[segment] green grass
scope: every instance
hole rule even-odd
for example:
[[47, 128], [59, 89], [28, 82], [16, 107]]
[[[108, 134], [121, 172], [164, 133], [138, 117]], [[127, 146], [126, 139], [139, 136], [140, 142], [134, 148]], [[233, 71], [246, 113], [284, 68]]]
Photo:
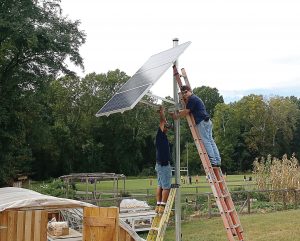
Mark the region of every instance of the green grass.
[[[292, 210], [288, 211], [284, 211], [265, 214], [257, 214], [240, 216], [241, 221], [244, 231], [245, 240], [250, 241], [300, 241], [300, 235], [299, 223], [300, 217], [300, 210]], [[182, 233], [183, 241], [228, 241], [222, 221], [220, 217], [214, 217], [216, 218], [208, 219], [204, 218], [200, 220], [182, 223]], [[167, 229], [165, 241], [175, 241], [175, 228], [172, 227]]]
[[[143, 178], [139, 179], [133, 178], [127, 178], [125, 184], [126, 192], [133, 193], [142, 193], [146, 194], [148, 189], [150, 194], [155, 193], [156, 185], [157, 187], [157, 182], [156, 178], [152, 178], [152, 185], [150, 185], [150, 178]], [[195, 176], [192, 176], [193, 184], [181, 184], [182, 190], [181, 189], [182, 194], [189, 193], [196, 193], [196, 187], [198, 187], [198, 192], [201, 193], [207, 192], [211, 192], [211, 189], [204, 176], [200, 176], [200, 180], [198, 184], [195, 183]], [[227, 185], [230, 190], [238, 186], [243, 186], [247, 189], [249, 185], [253, 184], [253, 182], [243, 182], [243, 175], [228, 175], [226, 178]], [[113, 181], [102, 181], [99, 183], [97, 183], [97, 190], [103, 192], [113, 192]], [[84, 191], [86, 190], [86, 183], [76, 183], [77, 190]], [[123, 180], [119, 180], [119, 185], [118, 183], [119, 190], [123, 190]], [[88, 191], [94, 191], [94, 184], [88, 184]], [[175, 183], [175, 179], [173, 178], [172, 182]]]
[[[271, 213], [246, 215], [240, 216], [241, 222], [245, 231], [245, 240], [250, 241], [300, 241], [300, 229], [298, 229], [300, 217], [300, 210], [291, 210]], [[182, 227], [183, 241], [228, 241], [221, 218], [217, 217], [210, 219], [201, 216], [200, 220], [186, 221], [182, 223]], [[151, 187], [149, 178], [142, 178], [138, 179], [134, 178], [127, 178], [126, 183], [126, 191], [134, 193], [144, 193], [147, 189], [152, 190], [152, 194], [154, 193], [157, 185], [156, 179], [152, 178], [153, 183]], [[199, 188], [199, 193], [208, 192], [212, 192], [204, 176], [200, 176], [200, 184], [183, 184], [181, 191], [182, 194], [188, 193], [195, 192], [197, 185]], [[229, 188], [232, 189], [239, 185], [247, 189], [252, 182], [243, 182], [243, 175], [228, 175], [226, 181]], [[113, 181], [102, 181], [97, 184], [97, 191], [110, 192], [113, 190]], [[168, 227], [165, 239], [165, 241], [175, 240], [175, 231], [174, 227]], [[77, 190], [86, 191], [86, 183], [76, 183]], [[89, 191], [93, 191], [94, 187], [94, 184], [88, 184]], [[123, 186], [123, 181], [119, 181], [119, 190], [122, 190]], [[194, 176], [192, 180], [196, 180]], [[188, 188], [190, 187], [195, 187], [192, 189]]]

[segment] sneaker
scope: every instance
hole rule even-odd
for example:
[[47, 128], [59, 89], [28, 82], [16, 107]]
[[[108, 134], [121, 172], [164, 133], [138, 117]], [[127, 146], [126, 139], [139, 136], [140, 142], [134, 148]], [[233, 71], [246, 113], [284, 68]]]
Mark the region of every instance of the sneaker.
[[156, 213], [160, 212], [159, 211], [160, 205], [156, 205], [155, 210]]
[[164, 212], [165, 206], [164, 205], [160, 205], [159, 208], [158, 212], [159, 214], [163, 214]]
[[212, 167], [220, 167], [222, 165], [219, 163], [211, 163]]

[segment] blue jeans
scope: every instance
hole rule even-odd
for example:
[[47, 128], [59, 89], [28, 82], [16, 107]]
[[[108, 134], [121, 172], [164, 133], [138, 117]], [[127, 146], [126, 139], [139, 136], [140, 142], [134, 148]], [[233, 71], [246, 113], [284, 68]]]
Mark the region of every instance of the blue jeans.
[[202, 139], [202, 141], [206, 149], [206, 151], [210, 160], [212, 164], [216, 164], [220, 165], [221, 163], [221, 158], [219, 152], [219, 151], [214, 140], [212, 136], [212, 124], [211, 120], [207, 121], [202, 120], [197, 126], [197, 128]]
[[171, 167], [170, 165], [162, 166], [156, 163], [155, 169], [157, 173], [157, 179], [159, 188], [160, 186], [163, 189], [169, 189], [171, 188], [171, 184], [172, 172]]

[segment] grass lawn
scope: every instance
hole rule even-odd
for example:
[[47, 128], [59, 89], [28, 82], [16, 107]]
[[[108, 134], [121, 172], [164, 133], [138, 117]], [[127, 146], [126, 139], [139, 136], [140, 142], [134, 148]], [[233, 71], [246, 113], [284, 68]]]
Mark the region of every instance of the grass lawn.
[[[299, 226], [300, 214], [300, 210], [289, 210], [291, 211], [286, 211], [264, 214], [256, 214], [240, 216], [241, 222], [244, 229], [245, 241], [300, 241], [300, 230]], [[211, 219], [205, 219], [194, 221], [190, 221], [182, 224], [182, 233], [183, 241], [228, 241], [221, 218], [222, 217], [215, 217]], [[165, 241], [175, 241], [175, 227], [169, 227], [166, 232]]]
[[[146, 193], [146, 189], [149, 189], [150, 193], [154, 194], [157, 184], [156, 177], [150, 178], [144, 178], [138, 179], [130, 177], [126, 179], [125, 184], [126, 191], [130, 193]], [[198, 184], [195, 183], [195, 175], [192, 178], [193, 184], [181, 184], [182, 189], [181, 192], [184, 193], [196, 193], [196, 187], [198, 187], [198, 191], [203, 193], [204, 192], [211, 192], [211, 188], [207, 182], [205, 176], [201, 176]], [[227, 175], [226, 180], [228, 188], [232, 189], [237, 186], [243, 185], [247, 189], [249, 185], [255, 183], [251, 181], [243, 182], [243, 175]], [[97, 183], [97, 191], [110, 192], [113, 190], [113, 181], [102, 181], [99, 183]], [[86, 183], [76, 183], [77, 190], [84, 191], [86, 190]], [[119, 190], [123, 190], [123, 180], [119, 180]], [[90, 183], [88, 187], [89, 191], [93, 191], [95, 185]], [[175, 183], [174, 177], [173, 179], [172, 183]], [[152, 180], [152, 186], [150, 184]]]

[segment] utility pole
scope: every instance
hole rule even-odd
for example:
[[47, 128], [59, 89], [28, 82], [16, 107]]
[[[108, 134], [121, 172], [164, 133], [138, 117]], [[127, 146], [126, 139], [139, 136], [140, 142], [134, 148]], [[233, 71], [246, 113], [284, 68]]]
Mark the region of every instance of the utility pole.
[[187, 175], [189, 178], [189, 171], [188, 158], [188, 153], [189, 155], [188, 151], [189, 153], [188, 146], [188, 142], [186, 142], [186, 150], [187, 154], [186, 158], [187, 166]]
[[[180, 184], [180, 120], [178, 117], [178, 119], [174, 121], [175, 131], [176, 136], [175, 139], [176, 140], [175, 157], [176, 161], [175, 162], [175, 180], [176, 184]], [[176, 241], [181, 241], [181, 192], [180, 187], [179, 187], [176, 193], [175, 202], [175, 217]], [[173, 75], [173, 90], [175, 106], [175, 111], [179, 110], [178, 86], [176, 79]], [[174, 37], [173, 42], [173, 47], [179, 46], [178, 45], [179, 39]], [[178, 66], [178, 60], [175, 61], [174, 65]]]

